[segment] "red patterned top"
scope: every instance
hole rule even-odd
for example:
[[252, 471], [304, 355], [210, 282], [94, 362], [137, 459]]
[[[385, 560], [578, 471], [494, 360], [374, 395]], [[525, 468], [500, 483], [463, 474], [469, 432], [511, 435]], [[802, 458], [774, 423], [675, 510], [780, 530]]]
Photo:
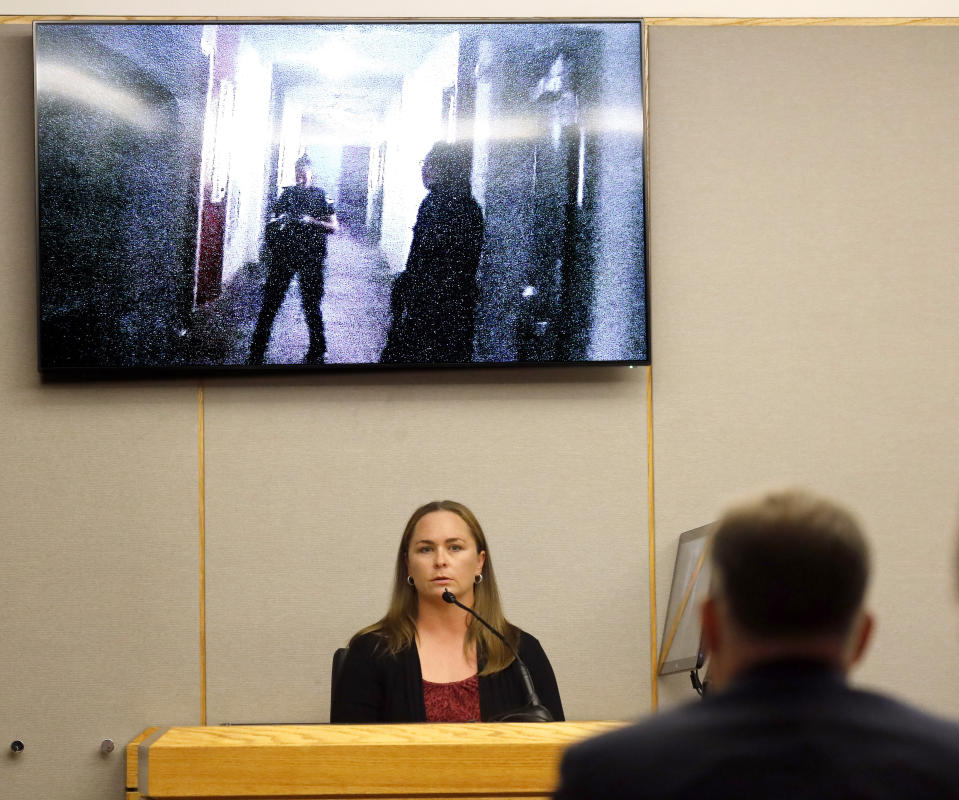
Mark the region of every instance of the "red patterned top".
[[427, 721], [432, 722], [459, 722], [480, 721], [480, 710], [478, 674], [461, 681], [449, 683], [433, 683], [423, 679], [423, 689]]

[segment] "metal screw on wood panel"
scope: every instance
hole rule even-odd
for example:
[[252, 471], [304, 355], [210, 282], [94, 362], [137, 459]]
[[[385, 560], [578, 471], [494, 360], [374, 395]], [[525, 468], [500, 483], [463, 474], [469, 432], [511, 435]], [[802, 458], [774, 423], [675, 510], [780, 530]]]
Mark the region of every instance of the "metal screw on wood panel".
[[19, 740], [14, 740], [10, 746], [10, 750], [14, 753], [21, 753], [24, 749], [24, 743]]
[[114, 751], [115, 747], [114, 741], [110, 739], [104, 739], [100, 745], [100, 750], [102, 754], [106, 755]]

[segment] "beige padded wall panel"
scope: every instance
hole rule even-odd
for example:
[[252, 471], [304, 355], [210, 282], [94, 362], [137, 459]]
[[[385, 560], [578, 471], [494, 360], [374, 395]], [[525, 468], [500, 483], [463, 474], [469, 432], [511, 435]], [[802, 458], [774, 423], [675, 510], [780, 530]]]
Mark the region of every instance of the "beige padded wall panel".
[[[876, 564], [872, 601], [878, 615], [877, 635], [859, 678], [944, 712], [959, 713], [959, 693], [952, 673], [959, 662], [959, 612], [955, 596], [954, 554], [959, 476], [959, 292], [957, 202], [959, 179], [959, 28], [654, 28], [650, 29], [651, 248], [659, 597], [665, 603], [678, 533], [709, 521], [727, 499], [760, 486], [800, 483], [837, 496], [858, 511], [872, 536]], [[662, 687], [667, 700], [690, 696], [685, 677]]]
[[643, 369], [593, 369], [587, 370], [382, 374], [245, 385], [221, 383], [206, 390], [209, 721], [324, 721], [328, 718], [330, 665], [333, 650], [386, 610], [396, 547], [409, 513], [424, 501], [445, 498], [459, 499], [475, 511], [487, 534], [508, 618], [539, 637], [556, 671], [568, 717], [575, 719], [626, 718], [649, 709], [649, 670], [645, 383]]
[[[36, 370], [36, 313], [32, 43], [29, 25], [0, 25], [0, 139], [4, 152], [0, 164], [0, 396], [0, 455], [3, 478], [0, 482], [0, 726], [0, 799], [65, 798], [88, 800], [121, 797], [125, 781], [123, 745], [149, 724], [199, 723], [200, 703], [198, 658], [196, 388], [181, 384], [42, 384]], [[100, 741], [112, 738], [118, 747], [110, 756], [100, 756]], [[15, 738], [24, 741], [25, 751], [13, 758], [8, 748]]]

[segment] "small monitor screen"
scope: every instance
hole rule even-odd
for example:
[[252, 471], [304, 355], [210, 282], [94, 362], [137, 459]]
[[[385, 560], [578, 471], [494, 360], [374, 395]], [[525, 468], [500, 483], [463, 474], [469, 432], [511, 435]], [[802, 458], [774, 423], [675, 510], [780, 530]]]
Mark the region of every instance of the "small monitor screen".
[[708, 542], [712, 525], [705, 525], [681, 534], [677, 553], [660, 651], [659, 674], [667, 674], [695, 669], [701, 666], [705, 655], [701, 638], [700, 606], [707, 593], [709, 582]]
[[38, 23], [34, 24], [38, 200], [39, 368], [45, 371], [230, 371], [431, 366], [648, 363], [642, 30], [640, 21], [426, 22], [395, 23]]

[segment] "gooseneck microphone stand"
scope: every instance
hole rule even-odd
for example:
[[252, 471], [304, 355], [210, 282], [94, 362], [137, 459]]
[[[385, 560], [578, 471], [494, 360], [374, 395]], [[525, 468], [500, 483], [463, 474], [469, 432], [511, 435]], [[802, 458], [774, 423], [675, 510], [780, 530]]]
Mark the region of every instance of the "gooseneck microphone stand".
[[550, 722], [554, 721], [552, 714], [541, 702], [535, 690], [531, 676], [527, 667], [520, 657], [517, 650], [504, 636], [481, 617], [471, 608], [459, 602], [451, 591], [447, 589], [443, 593], [442, 597], [445, 602], [452, 604], [468, 612], [506, 645], [514, 655], [521, 677], [525, 693], [527, 697], [527, 703], [521, 708], [505, 712], [491, 719], [492, 722]]

